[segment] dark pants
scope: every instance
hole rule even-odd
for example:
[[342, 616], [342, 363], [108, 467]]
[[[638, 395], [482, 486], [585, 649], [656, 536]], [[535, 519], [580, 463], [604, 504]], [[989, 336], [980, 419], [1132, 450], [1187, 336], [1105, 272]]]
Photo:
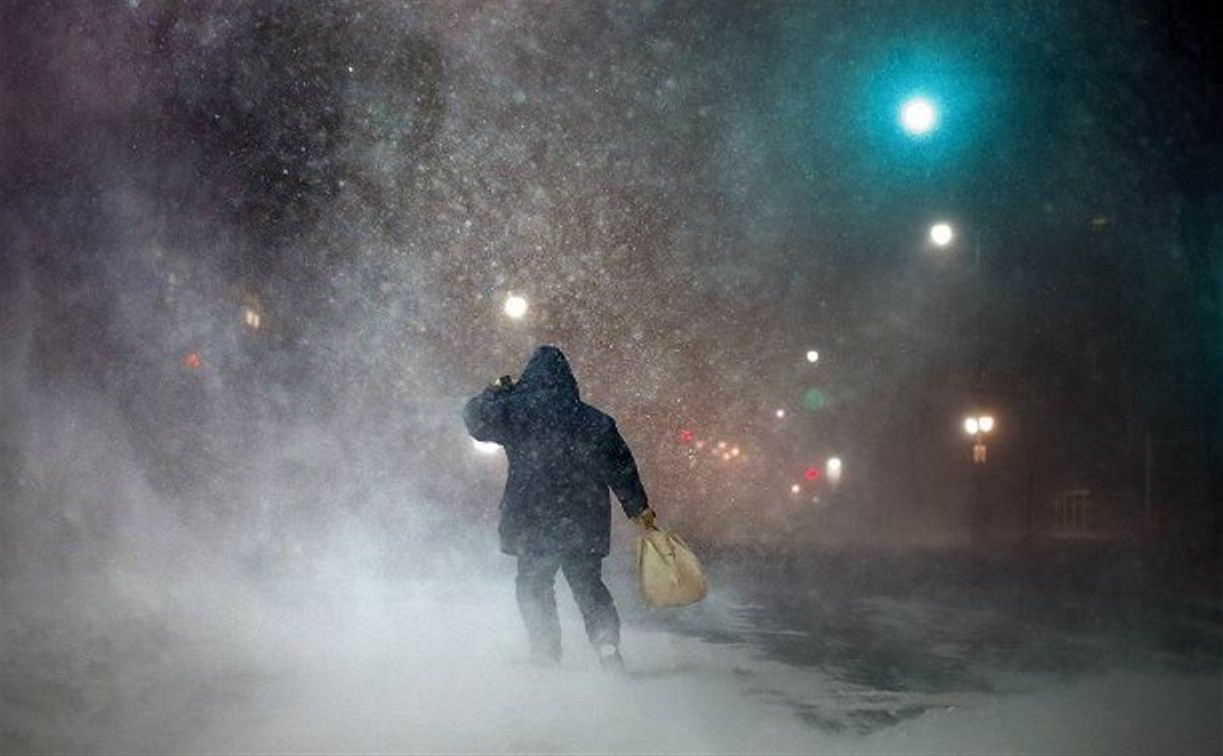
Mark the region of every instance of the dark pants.
[[554, 583], [557, 570], [562, 569], [583, 617], [589, 642], [595, 646], [606, 644], [619, 645], [619, 619], [611, 595], [601, 578], [602, 556], [582, 554], [541, 554], [519, 556], [516, 583], [517, 600], [528, 634], [532, 657], [541, 661], [559, 660], [561, 656], [561, 634], [555, 599]]

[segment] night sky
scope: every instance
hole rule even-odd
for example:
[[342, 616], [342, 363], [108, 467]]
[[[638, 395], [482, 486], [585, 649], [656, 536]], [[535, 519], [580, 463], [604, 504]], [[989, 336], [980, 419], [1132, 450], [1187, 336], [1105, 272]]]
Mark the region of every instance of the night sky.
[[[6, 501], [5, 568], [25, 567], [36, 547], [67, 536], [34, 524], [48, 503], [126, 495], [136, 474], [140, 498], [225, 528], [269, 507], [267, 489], [283, 488], [299, 523], [333, 507], [384, 518], [398, 490], [480, 517], [491, 517], [503, 470], [472, 454], [457, 417], [461, 400], [498, 375], [518, 372], [534, 344], [555, 343], [568, 353], [587, 399], [614, 414], [636, 452], [658, 511], [703, 536], [742, 534], [742, 523], [794, 523], [847, 538], [947, 540], [982, 518], [1002, 538], [1026, 532], [1054, 492], [1086, 487], [1127, 517], [1144, 503], [1146, 446], [1152, 448], [1154, 501], [1169, 532], [1218, 541], [1221, 188], [1217, 44], [1191, 2], [440, 3], [160, 2], [2, 3], [0, 7], [0, 292], [3, 308], [3, 403], [0, 484]], [[987, 471], [973, 470], [961, 417], [982, 410], [999, 418]], [[939, 129], [918, 141], [899, 129], [896, 110], [914, 92], [940, 104]], [[789, 486], [833, 453], [845, 459], [845, 480], [793, 498]], [[733, 465], [683, 444], [681, 430], [743, 447]], [[933, 220], [953, 223], [958, 239], [941, 251], [926, 241]], [[528, 317], [512, 322], [500, 310], [509, 292], [529, 299]], [[983, 513], [965, 509], [970, 485], [984, 486]], [[105, 515], [63, 502], [68, 521]], [[64, 466], [99, 471], [104, 482], [63, 474]]]

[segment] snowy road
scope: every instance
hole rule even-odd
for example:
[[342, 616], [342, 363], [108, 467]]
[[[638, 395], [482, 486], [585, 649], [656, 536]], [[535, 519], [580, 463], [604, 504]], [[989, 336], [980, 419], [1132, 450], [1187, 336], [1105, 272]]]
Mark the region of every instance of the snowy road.
[[524, 664], [508, 563], [475, 573], [459, 562], [450, 567], [462, 580], [392, 577], [337, 564], [303, 577], [252, 580], [207, 573], [171, 577], [116, 570], [74, 583], [12, 580], [4, 585], [1, 751], [256, 752], [860, 752], [1209, 753], [1219, 748], [1220, 672], [1218, 622], [1185, 616], [1139, 628], [1077, 624], [1053, 609], [1034, 614], [1012, 600], [990, 604], [967, 588], [936, 602], [937, 584], [893, 596], [875, 580], [796, 579], [791, 566], [763, 572], [715, 564], [716, 591], [698, 608], [652, 613], [634, 602], [623, 563], [613, 560], [610, 581], [625, 615], [629, 680], [602, 677], [583, 644], [579, 618], [561, 586], [561, 605], [568, 653], [560, 670], [539, 670]]

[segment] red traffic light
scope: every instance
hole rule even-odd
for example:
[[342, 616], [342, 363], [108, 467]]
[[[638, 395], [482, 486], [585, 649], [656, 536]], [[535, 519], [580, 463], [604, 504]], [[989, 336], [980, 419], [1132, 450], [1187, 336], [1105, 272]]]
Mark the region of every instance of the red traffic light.
[[810, 467], [805, 470], [804, 475], [805, 479], [812, 482], [817, 481], [821, 477], [822, 471], [817, 467]]

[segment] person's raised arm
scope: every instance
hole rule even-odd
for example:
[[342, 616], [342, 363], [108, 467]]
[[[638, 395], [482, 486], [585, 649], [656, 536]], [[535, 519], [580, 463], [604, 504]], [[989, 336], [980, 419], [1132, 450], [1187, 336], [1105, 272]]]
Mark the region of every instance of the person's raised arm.
[[470, 435], [480, 441], [499, 443], [504, 445], [508, 431], [507, 424], [507, 407], [504, 401], [507, 392], [496, 385], [487, 388], [479, 395], [469, 400], [463, 409], [463, 419]]

